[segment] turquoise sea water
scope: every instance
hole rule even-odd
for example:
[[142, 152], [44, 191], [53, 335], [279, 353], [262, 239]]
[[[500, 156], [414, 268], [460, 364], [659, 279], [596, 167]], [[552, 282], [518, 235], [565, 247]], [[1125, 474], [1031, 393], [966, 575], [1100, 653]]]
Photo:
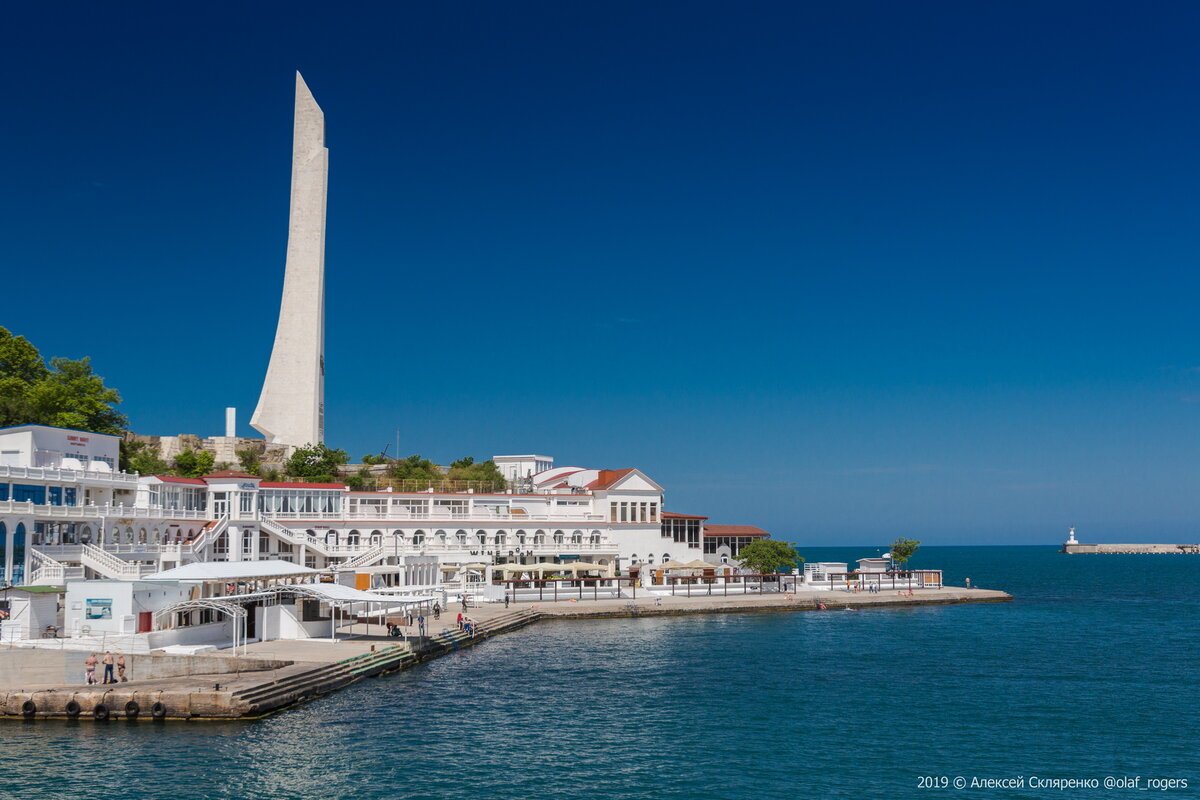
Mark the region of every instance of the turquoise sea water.
[[[1171, 797], [1200, 795], [1200, 725], [1196, 705], [1199, 654], [1200, 556], [1064, 556], [1049, 547], [927, 547], [913, 564], [945, 569], [948, 582], [1003, 589], [1017, 596], [1012, 604], [864, 611], [544, 623], [403, 673], [370, 681], [262, 722], [171, 725], [50, 721], [0, 724], [0, 797], [252, 798], [453, 798], [1090, 797], [1135, 796], [1135, 790], [1029, 788], [1032, 776], [1104, 780], [1108, 776], [1187, 779], [1188, 788], [1156, 792]], [[1024, 789], [920, 788], [921, 776], [1025, 778]], [[861, 549], [806, 548], [809, 559], [843, 560], [870, 554]]]

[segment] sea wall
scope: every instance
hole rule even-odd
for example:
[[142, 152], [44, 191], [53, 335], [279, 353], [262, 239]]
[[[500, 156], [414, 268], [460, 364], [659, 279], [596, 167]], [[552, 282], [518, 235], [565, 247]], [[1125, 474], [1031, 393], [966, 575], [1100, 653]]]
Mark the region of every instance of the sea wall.
[[[88, 654], [80, 651], [12, 648], [0, 651], [0, 690], [14, 691], [30, 686], [63, 685], [84, 685], [84, 660]], [[218, 656], [156, 654], [126, 654], [127, 668], [126, 677], [130, 680], [143, 680], [201, 675], [217, 675], [278, 669], [293, 662], [254, 658]], [[97, 678], [103, 675], [103, 667], [98, 665]]]

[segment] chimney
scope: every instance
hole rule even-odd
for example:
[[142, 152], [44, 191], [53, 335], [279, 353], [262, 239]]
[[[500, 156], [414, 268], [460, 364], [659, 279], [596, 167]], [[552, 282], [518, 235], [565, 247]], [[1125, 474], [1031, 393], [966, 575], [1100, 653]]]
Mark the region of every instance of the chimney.
[[231, 438], [236, 437], [236, 408], [228, 406], [225, 410], [225, 436]]

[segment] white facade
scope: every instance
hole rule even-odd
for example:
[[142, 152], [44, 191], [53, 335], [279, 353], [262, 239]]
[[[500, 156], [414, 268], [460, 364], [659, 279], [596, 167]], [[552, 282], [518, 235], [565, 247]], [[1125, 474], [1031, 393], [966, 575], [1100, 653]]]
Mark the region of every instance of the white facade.
[[507, 482], [514, 483], [531, 479], [534, 475], [551, 470], [554, 464], [553, 457], [541, 455], [495, 455], [492, 460]]
[[156, 583], [107, 579], [99, 580], [71, 581], [67, 584], [64, 614], [64, 626], [67, 634], [73, 636], [95, 635], [99, 633], [124, 634], [148, 632], [154, 628], [154, 615], [165, 608], [189, 599], [192, 590], [190, 585], [173, 582]]
[[297, 72], [296, 85], [290, 219], [283, 292], [275, 340], [263, 388], [250, 424], [270, 442], [295, 447], [324, 440], [324, 272], [328, 153], [324, 140], [324, 115], [301, 76]]

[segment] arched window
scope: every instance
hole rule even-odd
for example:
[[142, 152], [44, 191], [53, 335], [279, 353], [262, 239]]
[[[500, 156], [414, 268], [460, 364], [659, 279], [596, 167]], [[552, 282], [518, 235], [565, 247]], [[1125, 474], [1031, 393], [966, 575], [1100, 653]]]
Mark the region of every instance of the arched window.
[[316, 531], [312, 529], [306, 529], [305, 534], [311, 539], [316, 539]]
[[575, 530], [572, 534], [571, 539], [572, 544], [582, 544], [583, 538], [583, 532], [579, 530]]
[[476, 533], [476, 537], [477, 543], [481, 548], [486, 546], [487, 541], [487, 537], [486, 532], [482, 530], [478, 530]]
[[132, 527], [127, 527], [125, 530], [125, 544], [134, 544], [134, 533]]
[[496, 532], [494, 538], [494, 542], [497, 547], [502, 547], [506, 545], [507, 537], [506, 531], [501, 530]]
[[347, 545], [353, 547], [358, 546], [360, 542], [360, 533], [357, 529], [353, 529], [348, 533], [347, 540]]
[[370, 535], [370, 546], [375, 547], [380, 546], [382, 543], [383, 533], [379, 530], [373, 530]]
[[591, 544], [598, 546], [601, 542], [601, 532], [598, 530], [592, 530], [590, 537]]
[[546, 534], [544, 530], [538, 529], [534, 535], [534, 546], [542, 546], [545, 544], [545, 540]]
[[90, 544], [91, 542], [92, 531], [90, 526], [84, 526], [81, 537], [81, 542], [85, 544]]
[[667, 563], [670, 559], [670, 558], [669, 554], [665, 553], [664, 553], [661, 558], [661, 563]]
[[140, 528], [138, 532], [138, 544], [147, 544], [147, 532], [145, 528]]
[[334, 530], [328, 530], [325, 535], [325, 541], [326, 545], [337, 545], [339, 539], [338, 532]]
[[565, 534], [563, 530], [556, 530], [553, 536], [553, 541], [555, 545], [562, 545], [564, 541]]
[[467, 532], [461, 529], [456, 532], [455, 536], [458, 546], [465, 546], [467, 541]]
[[[414, 547], [420, 547], [424, 545], [426, 535], [424, 530], [418, 530], [413, 533], [412, 542]], [[439, 531], [439, 532], [444, 539], [444, 531]]]
[[446, 545], [448, 533], [444, 530], [440, 529], [436, 531], [435, 536], [437, 543], [442, 546]]
[[516, 542], [519, 547], [524, 547], [526, 543], [526, 530], [518, 530], [516, 533]]
[[161, 543], [161, 531], [157, 528], [152, 529], [152, 543], [157, 545]]

